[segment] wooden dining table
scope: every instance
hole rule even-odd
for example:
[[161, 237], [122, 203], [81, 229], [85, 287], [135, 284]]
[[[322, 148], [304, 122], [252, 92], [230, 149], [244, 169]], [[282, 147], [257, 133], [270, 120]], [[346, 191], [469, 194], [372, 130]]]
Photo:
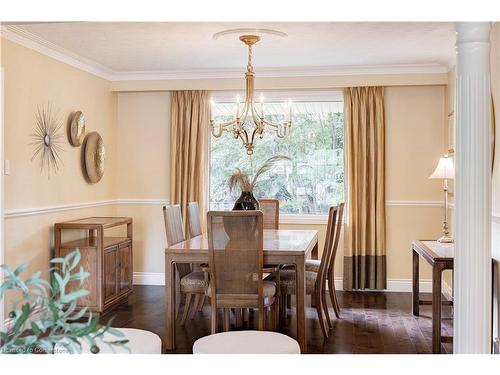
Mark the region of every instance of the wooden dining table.
[[[318, 230], [296, 230], [281, 229], [277, 230], [263, 230], [264, 264], [277, 265], [287, 264], [295, 266], [296, 274], [296, 305], [297, 337], [302, 353], [306, 352], [307, 346], [305, 323], [306, 313], [305, 309], [306, 291], [305, 268], [305, 261], [309, 256], [313, 259], [318, 259]], [[165, 248], [165, 292], [166, 304], [164, 345], [166, 350], [175, 350], [176, 274], [176, 264], [181, 263], [201, 264], [208, 263], [208, 237], [204, 234]]]

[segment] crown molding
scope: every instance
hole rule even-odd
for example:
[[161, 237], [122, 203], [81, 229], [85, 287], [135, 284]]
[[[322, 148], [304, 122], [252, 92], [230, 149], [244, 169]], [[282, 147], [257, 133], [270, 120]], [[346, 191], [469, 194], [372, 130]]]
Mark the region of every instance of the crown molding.
[[[15, 25], [3, 25], [0, 30], [0, 35], [6, 39], [38, 52], [79, 69], [113, 82], [124, 81], [140, 81], [208, 79], [241, 78], [244, 73], [244, 66], [240, 69], [175, 70], [149, 71], [119, 71], [113, 70], [95, 61], [88, 59], [46, 40]], [[365, 75], [405, 75], [428, 74], [442, 74], [450, 71], [446, 65], [434, 64], [407, 64], [373, 65], [329, 66], [260, 68], [256, 69], [256, 76], [264, 78], [269, 77], [277, 78], [282, 77], [311, 77]]]
[[[394, 64], [392, 65], [368, 65], [344, 66], [304, 67], [260, 68], [256, 68], [256, 78], [305, 77], [341, 76], [360, 75], [392, 75], [415, 74], [440, 74], [447, 73], [448, 69], [444, 65], [438, 64]], [[211, 79], [222, 79], [241, 78], [244, 74], [244, 68], [239, 69], [214, 69], [182, 71], [140, 71], [114, 72], [111, 77], [111, 81], [144, 81], [167, 80]]]
[[69, 65], [81, 70], [92, 74], [104, 79], [111, 81], [113, 71], [105, 66], [94, 61], [83, 57], [46, 40], [15, 25], [3, 25], [0, 29], [0, 36], [8, 40], [21, 45], [25, 47], [36, 51], [42, 54]]

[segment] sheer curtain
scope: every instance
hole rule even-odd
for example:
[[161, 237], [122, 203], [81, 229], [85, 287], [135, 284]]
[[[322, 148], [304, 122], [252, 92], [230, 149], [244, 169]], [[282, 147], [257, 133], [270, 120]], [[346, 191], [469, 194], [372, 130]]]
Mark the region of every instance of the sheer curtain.
[[382, 87], [354, 87], [344, 89], [345, 143], [347, 165], [347, 216], [344, 261], [344, 289], [348, 290], [357, 289], [386, 289], [385, 206], [385, 146], [384, 91]]
[[189, 233], [187, 226], [187, 203], [191, 201], [198, 202], [203, 226], [205, 222], [208, 166], [208, 135], [210, 123], [209, 95], [208, 91], [172, 91], [171, 96], [171, 147], [170, 204], [180, 204], [183, 215], [183, 222], [185, 233]]

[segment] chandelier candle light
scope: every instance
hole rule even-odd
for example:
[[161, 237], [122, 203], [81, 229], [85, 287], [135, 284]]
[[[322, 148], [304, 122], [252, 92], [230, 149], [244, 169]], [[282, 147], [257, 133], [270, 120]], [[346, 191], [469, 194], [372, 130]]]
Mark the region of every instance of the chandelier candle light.
[[451, 243], [455, 241], [449, 236], [449, 230], [447, 218], [448, 192], [448, 188], [447, 179], [454, 179], [454, 165], [451, 156], [446, 154], [440, 158], [437, 167], [429, 178], [430, 179], [443, 179], [444, 181], [443, 185], [444, 197], [444, 211], [443, 232], [443, 236], [437, 240], [438, 242], [445, 243]]
[[[276, 134], [279, 138], [284, 138], [289, 134], [289, 130], [291, 126], [292, 112], [292, 103], [289, 99], [287, 103], [288, 112], [284, 114], [284, 121], [279, 123], [273, 123], [265, 119], [264, 106], [264, 98], [262, 94], [260, 97], [260, 104], [258, 109], [254, 101], [254, 72], [252, 64], [252, 46], [260, 40], [260, 37], [256, 35], [242, 35], [239, 39], [248, 46], [248, 59], [247, 70], [245, 74], [246, 84], [246, 97], [243, 107], [241, 106], [240, 97], [236, 97], [236, 111], [235, 118], [229, 122], [217, 123], [211, 117], [211, 125], [212, 135], [217, 138], [221, 136], [224, 131], [231, 133], [235, 139], [240, 138], [246, 149], [248, 155], [253, 154], [254, 144], [257, 136], [262, 139], [264, 130], [266, 125], [274, 130]], [[212, 114], [214, 103], [212, 99]], [[253, 130], [249, 127], [253, 125]]]

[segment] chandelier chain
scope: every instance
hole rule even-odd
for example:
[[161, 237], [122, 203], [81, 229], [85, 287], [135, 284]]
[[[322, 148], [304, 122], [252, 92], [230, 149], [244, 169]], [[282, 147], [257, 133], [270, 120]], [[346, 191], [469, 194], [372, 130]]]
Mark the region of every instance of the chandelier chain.
[[249, 50], [248, 55], [248, 59], [247, 70], [249, 71], [253, 71], [252, 62], [252, 45], [249, 45], [248, 48]]

